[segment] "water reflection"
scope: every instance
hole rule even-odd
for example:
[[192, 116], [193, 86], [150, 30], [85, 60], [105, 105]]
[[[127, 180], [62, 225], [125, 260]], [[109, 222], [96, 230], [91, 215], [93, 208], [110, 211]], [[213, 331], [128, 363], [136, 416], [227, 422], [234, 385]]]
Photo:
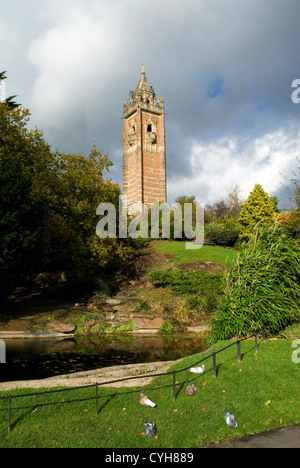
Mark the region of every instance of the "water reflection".
[[59, 340], [52, 339], [14, 340], [6, 340], [6, 364], [0, 365], [0, 382], [9, 381], [45, 378], [57, 375], [116, 365], [149, 362], [174, 360], [206, 350], [206, 337], [201, 334], [183, 334], [181, 335], [162, 336], [154, 335], [123, 335], [93, 336]]

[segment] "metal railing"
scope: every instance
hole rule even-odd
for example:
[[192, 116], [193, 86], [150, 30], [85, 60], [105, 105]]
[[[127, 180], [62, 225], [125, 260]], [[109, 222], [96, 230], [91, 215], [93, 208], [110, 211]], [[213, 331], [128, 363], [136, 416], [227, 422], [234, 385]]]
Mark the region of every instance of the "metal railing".
[[[254, 337], [256, 353], [259, 351], [258, 344], [258, 334], [256, 331], [255, 333], [244, 338], [240, 338], [219, 350], [214, 352], [189, 366], [179, 370], [174, 370], [171, 372], [158, 373], [147, 375], [141, 375], [129, 377], [108, 381], [81, 386], [59, 389], [16, 395], [9, 395], [0, 397], [0, 400], [8, 400], [8, 433], [11, 429], [11, 423], [12, 401], [13, 399], [51, 394], [95, 387], [95, 408], [97, 416], [98, 414], [98, 386], [111, 385], [117, 383], [133, 380], [157, 377], [160, 376], [169, 375], [173, 377], [172, 390], [173, 388], [173, 399], [176, 400], [176, 375], [189, 369], [207, 360], [212, 358], [213, 362], [213, 374], [214, 378], [217, 378], [217, 362], [216, 358], [218, 354], [231, 347], [237, 345], [237, 361], [241, 363], [241, 342]], [[262, 331], [263, 341], [266, 341], [265, 328], [263, 327]]]

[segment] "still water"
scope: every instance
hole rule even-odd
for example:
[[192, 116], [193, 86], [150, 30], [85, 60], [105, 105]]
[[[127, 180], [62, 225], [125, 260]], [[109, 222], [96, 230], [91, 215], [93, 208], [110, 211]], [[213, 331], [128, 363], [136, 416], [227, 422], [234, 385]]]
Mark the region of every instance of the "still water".
[[6, 364], [0, 364], [0, 382], [22, 380], [40, 379], [73, 372], [77, 372], [118, 365], [162, 361], [174, 360], [204, 351], [207, 347], [207, 337], [201, 334], [182, 334], [169, 336], [147, 335], [132, 335], [79, 337], [61, 340], [53, 339], [23, 339], [5, 340], [6, 348]]

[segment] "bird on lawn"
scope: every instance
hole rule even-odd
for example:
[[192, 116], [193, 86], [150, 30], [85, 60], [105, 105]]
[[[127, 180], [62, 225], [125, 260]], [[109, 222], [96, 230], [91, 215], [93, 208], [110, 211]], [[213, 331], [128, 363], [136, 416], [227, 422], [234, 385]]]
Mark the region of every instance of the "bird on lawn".
[[190, 385], [186, 388], [185, 393], [185, 394], [191, 396], [192, 394], [193, 396], [196, 390], [196, 387], [194, 385]]
[[151, 436], [155, 435], [156, 431], [156, 429], [155, 425], [150, 423], [145, 423], [144, 421], [145, 431], [145, 435]]
[[147, 396], [142, 393], [140, 395], [140, 404], [144, 405], [145, 406], [156, 407], [156, 404], [150, 400]]
[[225, 418], [226, 424], [230, 427], [237, 427], [237, 423], [234, 416], [228, 411], [225, 414]]
[[195, 373], [199, 373], [201, 374], [205, 372], [205, 370], [206, 370], [204, 365], [200, 366], [202, 367], [194, 367], [190, 368], [190, 372]]

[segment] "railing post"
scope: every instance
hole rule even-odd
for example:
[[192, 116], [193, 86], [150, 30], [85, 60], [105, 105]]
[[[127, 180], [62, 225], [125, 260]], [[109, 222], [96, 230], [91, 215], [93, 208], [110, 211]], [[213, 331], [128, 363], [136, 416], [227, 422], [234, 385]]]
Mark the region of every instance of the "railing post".
[[214, 378], [217, 378], [217, 374], [216, 359], [216, 354], [217, 353], [213, 352], [213, 374]]
[[12, 398], [10, 393], [9, 398], [8, 414], [8, 432], [10, 432], [10, 428], [11, 414], [11, 400]]
[[255, 346], [256, 352], [257, 354], [259, 350], [258, 349], [258, 339], [256, 331], [255, 333]]
[[173, 398], [175, 402], [176, 398], [176, 394], [175, 385], [176, 379], [175, 375], [176, 377], [176, 373], [177, 372], [173, 371]]
[[237, 342], [237, 356], [238, 362], [241, 362], [242, 361], [241, 356], [241, 343], [239, 339]]
[[97, 381], [95, 385], [96, 391], [96, 413], [98, 416], [98, 385]]

